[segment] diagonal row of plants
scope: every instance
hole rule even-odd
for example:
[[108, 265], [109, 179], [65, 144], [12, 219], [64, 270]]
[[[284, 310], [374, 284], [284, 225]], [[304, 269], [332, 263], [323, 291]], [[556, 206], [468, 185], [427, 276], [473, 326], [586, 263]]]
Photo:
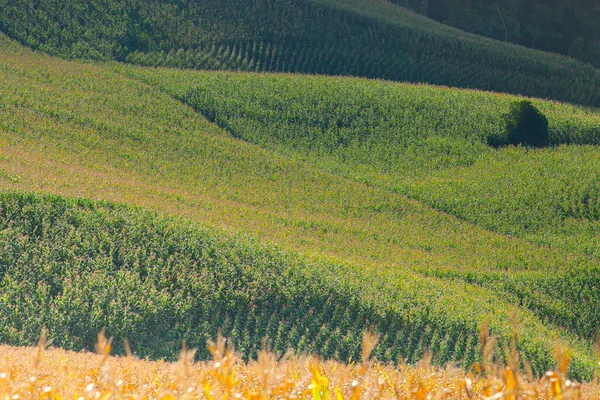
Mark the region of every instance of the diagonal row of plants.
[[113, 59], [149, 66], [167, 66], [180, 68], [284, 72], [358, 76], [403, 81], [422, 82], [521, 94], [596, 106], [600, 105], [600, 75], [597, 69], [566, 57], [541, 52], [473, 35], [448, 27], [386, 2], [371, 0], [270, 0], [246, 1], [222, 0], [191, 1], [71, 0], [57, 3], [49, 0], [0, 1], [0, 30], [32, 48], [67, 58]]
[[[202, 345], [221, 328], [246, 357], [255, 357], [265, 337], [274, 350], [281, 352], [291, 349], [343, 360], [360, 358], [362, 335], [373, 326], [384, 336], [374, 354], [382, 361], [419, 361], [426, 347], [433, 351], [437, 362], [454, 360], [465, 366], [474, 362], [480, 351], [477, 332], [478, 319], [493, 315], [492, 326], [510, 331], [507, 307], [483, 290], [464, 288], [454, 283], [395, 271], [392, 284], [378, 284], [380, 277], [342, 265], [308, 262], [293, 254], [207, 229], [129, 207], [49, 196], [0, 192], [0, 285], [2, 289], [0, 335], [4, 344], [29, 345], [44, 328], [55, 345], [69, 349], [92, 349], [97, 330], [107, 327], [110, 335], [132, 341], [137, 356], [171, 359], [177, 355], [182, 340], [200, 349], [202, 358], [210, 357]], [[538, 375], [553, 364], [549, 348], [557, 332], [545, 327], [528, 312], [514, 310], [524, 334], [519, 344]], [[572, 377], [590, 379], [594, 361], [583, 344], [572, 341], [575, 350], [571, 367]], [[114, 347], [118, 353], [125, 350], [119, 339]]]
[[[597, 110], [538, 100], [533, 101], [549, 119], [549, 140], [552, 148], [535, 150], [524, 148], [491, 148], [487, 143], [507, 143], [503, 117], [514, 97], [495, 94], [351, 79], [301, 76], [212, 73], [197, 73], [181, 71], [157, 71], [128, 68], [126, 73], [160, 87], [223, 127], [234, 136], [267, 148], [294, 153], [300, 157], [318, 161], [322, 166], [351, 178], [404, 193], [487, 228], [509, 235], [528, 236], [550, 232], [556, 236], [565, 234], [564, 248], [573, 247], [568, 237], [577, 234], [584, 239], [577, 251], [591, 255], [599, 255], [586, 231], [594, 232], [600, 213], [600, 166], [597, 155], [600, 142], [600, 115]], [[565, 232], [571, 220], [580, 223], [580, 232]], [[572, 222], [571, 231], [578, 228]]]

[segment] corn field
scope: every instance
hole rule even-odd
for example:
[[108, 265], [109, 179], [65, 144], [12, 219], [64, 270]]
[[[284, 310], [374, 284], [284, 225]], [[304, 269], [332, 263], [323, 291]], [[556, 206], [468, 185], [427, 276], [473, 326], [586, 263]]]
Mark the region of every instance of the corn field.
[[[484, 142], [511, 99], [505, 96], [352, 79], [289, 77], [289, 88], [280, 82], [287, 76], [202, 73], [147, 69], [112, 63], [71, 62], [38, 54], [2, 37], [0, 65], [0, 335], [2, 343], [31, 346], [45, 328], [53, 345], [70, 350], [93, 350], [97, 332], [106, 326], [106, 335], [115, 337], [111, 354], [127, 355], [126, 339], [134, 356], [175, 361], [184, 339], [200, 361], [212, 357], [204, 344], [222, 329], [246, 363], [257, 359], [265, 341], [275, 353], [319, 354], [326, 362], [361, 360], [363, 335], [371, 329], [381, 337], [371, 354], [382, 363], [416, 364], [430, 351], [432, 366], [453, 362], [462, 369], [484, 361], [479, 330], [485, 320], [498, 341], [496, 363], [510, 363], [513, 332], [509, 320], [515, 316], [518, 348], [536, 380], [556, 365], [554, 349], [558, 343], [572, 350], [566, 375], [578, 381], [592, 381], [598, 362], [594, 349], [598, 287], [592, 206], [567, 208], [568, 196], [558, 202], [571, 214], [539, 238], [531, 227], [511, 236], [446, 211], [412, 186], [432, 180], [428, 189], [450, 199], [441, 186], [460, 188], [470, 173], [475, 189], [487, 174], [469, 172], [505, 159], [504, 175], [529, 189], [523, 193], [546, 193], [509, 168], [537, 168], [541, 176], [554, 176], [549, 156], [578, 161], [568, 168], [594, 171], [596, 151], [592, 144], [597, 120], [593, 110], [549, 102], [535, 101], [549, 117], [555, 143], [583, 143], [533, 151], [523, 148], [491, 149]], [[361, 131], [370, 126], [374, 135], [396, 137], [398, 149], [410, 148], [402, 156], [419, 168], [393, 167], [404, 158], [386, 159], [384, 148], [361, 156]], [[279, 141], [258, 135], [266, 124], [277, 124], [277, 97], [265, 95], [273, 92], [289, 103], [314, 104], [296, 117], [281, 113]], [[490, 106], [477, 109], [484, 128], [468, 133], [477, 116], [460, 109], [453, 115], [451, 96]], [[265, 107], [260, 115], [251, 106], [237, 107], [228, 78]], [[495, 198], [480, 190], [469, 202], [457, 196], [456, 208], [477, 210], [474, 200], [493, 209]], [[407, 109], [383, 108], [372, 100], [382, 93], [399, 102], [405, 90]], [[425, 140], [412, 128], [403, 129], [401, 113], [413, 126], [421, 123], [430, 130]], [[419, 163], [420, 155], [448, 160], [431, 168]], [[336, 108], [344, 105], [355, 120], [344, 121]], [[349, 100], [335, 98], [326, 86], [338, 87]], [[314, 130], [324, 131], [323, 144], [308, 135]], [[545, 210], [525, 209], [533, 219]], [[570, 182], [593, 187], [592, 179]], [[587, 233], [590, 253], [581, 251]], [[498, 219], [511, 227], [520, 227], [509, 220]], [[352, 395], [339, 383], [344, 398]], [[549, 179], [548, 194], [557, 188]]]
[[267, 72], [290, 72], [367, 77], [399, 81], [426, 82], [434, 84], [512, 93], [594, 106], [600, 106], [600, 76], [595, 68], [569, 58], [488, 39], [451, 28], [389, 3], [372, 0], [271, 0], [249, 1], [218, 0], [191, 2], [100, 0], [88, 1], [72, 0], [63, 2], [19, 0], [5, 5], [5, 12], [0, 14], [0, 30], [24, 45], [66, 58], [113, 59], [148, 66], [164, 66], [193, 69], [232, 70]]

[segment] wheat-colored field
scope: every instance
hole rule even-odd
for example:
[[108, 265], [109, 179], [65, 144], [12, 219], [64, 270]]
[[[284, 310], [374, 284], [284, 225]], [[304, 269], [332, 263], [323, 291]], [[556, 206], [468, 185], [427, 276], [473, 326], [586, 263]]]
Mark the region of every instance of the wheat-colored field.
[[214, 360], [206, 362], [194, 362], [195, 351], [184, 347], [177, 362], [139, 360], [131, 355], [120, 357], [110, 356], [112, 339], [107, 339], [103, 332], [98, 335], [97, 354], [72, 352], [48, 347], [43, 335], [37, 347], [20, 347], [0, 346], [0, 398], [9, 399], [232, 399], [481, 399], [594, 399], [600, 398], [600, 387], [596, 382], [581, 384], [568, 380], [566, 374], [569, 358], [569, 351], [557, 352], [558, 368], [548, 372], [540, 379], [534, 379], [531, 374], [518, 372], [518, 353], [514, 353], [510, 365], [504, 366], [492, 363], [494, 339], [487, 336], [484, 329], [481, 337], [484, 350], [483, 364], [474, 364], [468, 373], [452, 365], [441, 368], [432, 366], [427, 355], [416, 366], [383, 364], [370, 359], [370, 354], [378, 339], [376, 335], [368, 334], [363, 338], [362, 361], [347, 364], [333, 361], [325, 361], [309, 356], [279, 355], [266, 351], [260, 352], [257, 360], [244, 362], [223, 337], [207, 344]]

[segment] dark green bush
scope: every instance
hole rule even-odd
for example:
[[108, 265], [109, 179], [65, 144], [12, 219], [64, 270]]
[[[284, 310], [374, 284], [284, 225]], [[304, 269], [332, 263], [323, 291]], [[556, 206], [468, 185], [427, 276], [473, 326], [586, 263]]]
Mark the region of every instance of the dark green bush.
[[530, 101], [526, 100], [513, 102], [508, 113], [503, 115], [508, 144], [518, 145], [521, 144], [526, 146], [539, 147], [543, 147], [549, 145], [549, 137], [548, 120]]

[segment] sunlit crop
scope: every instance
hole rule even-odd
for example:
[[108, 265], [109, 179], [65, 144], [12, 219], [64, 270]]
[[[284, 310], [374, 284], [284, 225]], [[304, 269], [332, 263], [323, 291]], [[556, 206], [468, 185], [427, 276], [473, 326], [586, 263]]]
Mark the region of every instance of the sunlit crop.
[[[0, 346], [0, 396], [13, 400], [33, 398], [40, 399], [244, 399], [252, 400], [271, 399], [357, 400], [362, 399], [468, 399], [497, 400], [554, 399], [558, 400], [591, 399], [600, 395], [600, 389], [596, 383], [583, 385], [569, 380], [566, 374], [569, 357], [568, 353], [562, 355], [556, 369], [548, 372], [540, 379], [535, 379], [512, 365], [505, 366], [487, 361], [482, 364], [474, 364], [468, 373], [451, 365], [441, 368], [431, 365], [429, 355], [414, 365], [397, 365], [383, 364], [369, 357], [377, 341], [377, 335], [367, 334], [363, 339], [361, 360], [348, 364], [322, 360], [309, 356], [296, 356], [290, 353], [282, 355], [262, 350], [255, 361], [244, 362], [224, 337], [208, 344], [213, 360], [204, 362], [194, 362], [195, 350], [183, 349], [177, 362], [173, 363], [140, 360], [131, 355], [120, 357], [109, 357], [112, 341], [100, 332], [95, 353], [75, 353], [48, 347], [43, 336], [35, 349]], [[493, 351], [493, 343], [484, 347], [490, 356]]]

